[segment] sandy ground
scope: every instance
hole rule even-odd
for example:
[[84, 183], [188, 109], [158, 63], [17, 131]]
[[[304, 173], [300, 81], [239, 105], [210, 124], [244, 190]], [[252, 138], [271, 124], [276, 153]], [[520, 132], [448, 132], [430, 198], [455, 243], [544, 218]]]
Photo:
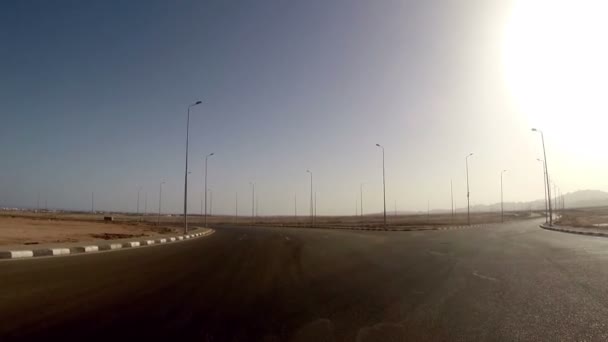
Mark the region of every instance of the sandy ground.
[[147, 236], [153, 236], [165, 233], [171, 233], [171, 229], [157, 227], [145, 224], [89, 222], [85, 221], [63, 220], [39, 218], [28, 218], [20, 217], [0, 216], [0, 245], [25, 244], [25, 245], [34, 244], [64, 242], [74, 242], [101, 239], [114, 239]]
[[557, 224], [576, 227], [587, 228], [594, 228], [601, 229], [608, 232], [608, 227], [599, 227], [594, 225], [608, 224], [608, 207], [598, 207], [596, 208], [569, 209], [564, 212], [561, 212], [562, 216], [557, 222]]

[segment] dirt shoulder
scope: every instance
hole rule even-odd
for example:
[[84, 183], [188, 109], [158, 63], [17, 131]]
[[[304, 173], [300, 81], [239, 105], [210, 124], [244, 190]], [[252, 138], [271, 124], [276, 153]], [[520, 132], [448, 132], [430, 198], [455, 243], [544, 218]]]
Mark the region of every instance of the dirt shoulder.
[[608, 207], [598, 207], [596, 208], [589, 208], [569, 209], [559, 213], [560, 217], [555, 222], [556, 225], [599, 230], [603, 231], [608, 233]]
[[165, 227], [158, 227], [151, 224], [135, 222], [131, 222], [127, 223], [123, 222], [112, 222], [108, 223], [91, 221], [63, 220], [59, 219], [0, 216], [0, 245], [33, 245], [47, 243], [77, 242], [91, 240], [104, 240], [163, 235], [173, 233], [173, 229]]

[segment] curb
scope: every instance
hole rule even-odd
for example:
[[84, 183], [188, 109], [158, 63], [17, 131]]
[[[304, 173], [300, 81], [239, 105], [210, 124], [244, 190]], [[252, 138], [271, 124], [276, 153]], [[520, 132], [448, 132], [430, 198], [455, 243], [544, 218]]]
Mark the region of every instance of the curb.
[[542, 224], [538, 226], [543, 229], [549, 230], [566, 233], [582, 235], [590, 236], [603, 237], [608, 237], [608, 234], [604, 233], [592, 232], [588, 232], [573, 230], [563, 228], [556, 226], [550, 226]]
[[67, 248], [58, 247], [52, 248], [43, 248], [32, 250], [18, 250], [0, 251], [0, 259], [20, 259], [36, 257], [43, 257], [93, 253], [102, 251], [106, 251], [156, 245], [172, 243], [200, 237], [204, 237], [213, 234], [215, 230], [209, 229], [203, 232], [164, 238], [137, 240], [119, 243], [111, 243], [111, 242], [93, 245], [89, 244]]
[[279, 228], [290, 228], [313, 229], [319, 229], [342, 230], [367, 231], [388, 232], [393, 232], [416, 231], [429, 231], [467, 229], [474, 228], [480, 228], [484, 227], [484, 224], [478, 224], [469, 226], [465, 225], [459, 226], [447, 226], [443, 227], [423, 228], [411, 227], [413, 228], [397, 228], [393, 229], [389, 228], [371, 228], [349, 227], [312, 227], [304, 226], [300, 227], [290, 226], [276, 227]]

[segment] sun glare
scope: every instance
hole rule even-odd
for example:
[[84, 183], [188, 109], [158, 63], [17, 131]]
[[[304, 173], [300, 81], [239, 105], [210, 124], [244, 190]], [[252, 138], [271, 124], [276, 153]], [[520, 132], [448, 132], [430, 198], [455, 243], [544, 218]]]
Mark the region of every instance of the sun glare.
[[604, 135], [608, 122], [608, 21], [605, 17], [608, 13], [608, 1], [521, 0], [516, 3], [505, 31], [503, 58], [505, 78], [517, 107], [527, 116], [529, 125], [542, 127], [554, 134], [568, 134], [570, 147], [603, 150], [602, 146], [594, 146], [585, 138], [593, 134]]

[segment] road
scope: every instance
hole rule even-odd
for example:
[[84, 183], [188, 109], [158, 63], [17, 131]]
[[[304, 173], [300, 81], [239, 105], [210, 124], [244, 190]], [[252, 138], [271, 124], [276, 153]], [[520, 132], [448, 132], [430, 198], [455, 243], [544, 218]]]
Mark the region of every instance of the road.
[[170, 245], [89, 255], [0, 262], [0, 341], [25, 340], [86, 339], [90, 340], [164, 338], [206, 341], [472, 341], [554, 341], [563, 340], [606, 341], [608, 335], [608, 239], [566, 234], [539, 229], [535, 220], [463, 230], [414, 232], [361, 232], [295, 229], [236, 227], [219, 228], [211, 237]]

